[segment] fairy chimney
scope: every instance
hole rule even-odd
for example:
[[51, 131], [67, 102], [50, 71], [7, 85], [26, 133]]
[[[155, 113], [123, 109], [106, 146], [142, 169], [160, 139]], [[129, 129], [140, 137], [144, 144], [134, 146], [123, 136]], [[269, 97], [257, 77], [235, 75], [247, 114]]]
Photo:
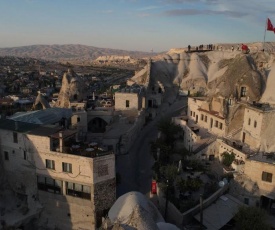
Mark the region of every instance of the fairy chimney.
[[62, 81], [62, 85], [59, 94], [58, 99], [54, 107], [70, 108], [70, 102], [78, 102], [82, 101], [86, 98], [84, 82], [82, 80], [73, 70], [69, 69], [68, 70], [68, 71], [64, 73]]

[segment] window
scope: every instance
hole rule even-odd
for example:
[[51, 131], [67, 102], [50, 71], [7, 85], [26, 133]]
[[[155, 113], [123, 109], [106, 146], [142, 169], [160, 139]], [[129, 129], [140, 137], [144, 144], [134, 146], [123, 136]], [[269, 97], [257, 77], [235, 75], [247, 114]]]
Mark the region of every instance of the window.
[[249, 117], [248, 121], [248, 125], [252, 124], [251, 123], [251, 119]]
[[193, 112], [191, 111], [190, 111], [190, 112], [191, 117]]
[[202, 113], [201, 115], [201, 119], [203, 122], [204, 118], [204, 115]]
[[15, 132], [13, 132], [13, 141], [14, 143], [18, 143], [18, 134]]
[[62, 166], [63, 172], [73, 173], [72, 172], [72, 164], [68, 163], [62, 162]]
[[247, 93], [246, 88], [247, 87], [241, 87], [241, 97], [245, 97]]
[[158, 93], [162, 93], [162, 90], [159, 86]]
[[244, 204], [249, 205], [249, 198], [244, 198]]
[[195, 117], [195, 112], [193, 112], [193, 117]]
[[46, 159], [46, 168], [49, 169], [55, 170], [55, 161], [53, 160]]
[[205, 121], [206, 123], [207, 121], [207, 117], [206, 115], [204, 119]]
[[254, 128], [258, 127], [257, 126], [257, 121], [254, 121]]
[[8, 161], [9, 159], [9, 153], [6, 151], [4, 151], [4, 159]]
[[91, 198], [91, 187], [89, 186], [79, 184], [70, 182], [66, 182], [66, 195], [68, 195], [81, 198], [90, 200]]
[[220, 122], [216, 121], [215, 122], [215, 127], [218, 127], [218, 123]]
[[41, 190], [53, 193], [60, 194], [61, 194], [62, 188], [62, 181], [54, 179], [49, 177], [46, 177], [39, 175], [37, 177], [37, 186], [39, 190]]
[[221, 122], [219, 125], [219, 129], [221, 129], [222, 131], [223, 125]]
[[262, 181], [270, 182], [271, 184], [272, 180], [272, 173], [264, 172], [263, 170], [262, 175]]
[[80, 122], [80, 117], [77, 117], [77, 122]]
[[130, 104], [130, 101], [128, 100], [126, 100], [126, 108], [129, 108]]
[[27, 160], [27, 155], [25, 150], [23, 153], [23, 156], [24, 160]]

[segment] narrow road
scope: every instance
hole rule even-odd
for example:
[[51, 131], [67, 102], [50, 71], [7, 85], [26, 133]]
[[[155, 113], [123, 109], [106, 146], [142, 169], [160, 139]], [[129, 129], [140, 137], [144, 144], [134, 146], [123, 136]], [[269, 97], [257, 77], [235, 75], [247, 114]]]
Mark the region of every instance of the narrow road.
[[154, 163], [154, 160], [150, 153], [150, 141], [156, 140], [158, 131], [156, 125], [159, 120], [164, 117], [169, 117], [178, 115], [185, 108], [187, 104], [186, 98], [182, 98], [181, 100], [178, 100], [170, 106], [168, 104], [164, 104], [160, 109], [159, 114], [155, 119], [145, 126], [138, 137], [127, 155], [118, 155], [116, 158], [116, 165], [117, 171], [121, 177], [121, 182], [117, 188], [117, 197], [118, 197], [130, 191], [139, 191], [144, 194], [149, 194], [152, 178], [152, 167]]

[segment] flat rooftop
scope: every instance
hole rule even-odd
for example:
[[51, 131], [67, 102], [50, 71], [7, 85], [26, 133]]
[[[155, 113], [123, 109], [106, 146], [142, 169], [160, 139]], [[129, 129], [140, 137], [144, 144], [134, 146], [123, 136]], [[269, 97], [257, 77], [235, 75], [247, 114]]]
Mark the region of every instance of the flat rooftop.
[[[237, 212], [239, 207], [245, 204], [242, 203], [232, 196], [228, 194], [225, 194], [220, 197], [211, 205], [205, 209], [203, 211], [203, 225], [209, 230], [218, 230], [228, 223], [235, 215]], [[193, 217], [197, 220], [200, 221], [200, 213], [199, 213]]]

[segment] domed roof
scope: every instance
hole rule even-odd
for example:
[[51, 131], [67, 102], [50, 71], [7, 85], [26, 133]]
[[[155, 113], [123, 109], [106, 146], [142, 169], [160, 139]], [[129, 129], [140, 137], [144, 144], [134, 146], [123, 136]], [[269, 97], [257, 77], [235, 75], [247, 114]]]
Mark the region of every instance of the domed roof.
[[144, 214], [146, 211], [147, 215], [147, 216], [140, 215], [141, 220], [142, 219], [146, 219], [150, 216], [151, 221], [154, 222], [162, 222], [164, 221], [161, 215], [158, 210], [151, 201], [146, 198], [142, 193], [138, 192], [129, 192], [119, 197], [109, 211], [108, 215], [111, 221], [114, 222], [119, 219], [121, 223], [126, 223], [131, 219], [131, 215], [136, 208], [139, 207], [143, 209], [142, 213]]

